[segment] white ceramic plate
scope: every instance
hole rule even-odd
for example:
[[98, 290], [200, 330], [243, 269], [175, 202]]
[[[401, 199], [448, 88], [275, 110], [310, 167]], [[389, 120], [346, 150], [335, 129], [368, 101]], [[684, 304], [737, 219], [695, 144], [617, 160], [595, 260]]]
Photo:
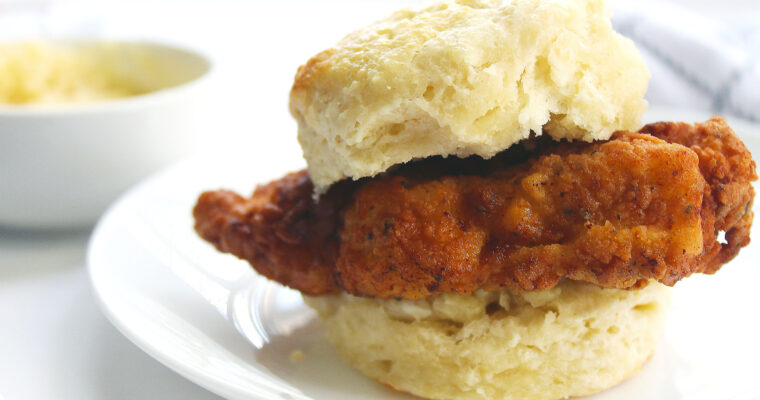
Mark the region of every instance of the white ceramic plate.
[[[187, 162], [152, 178], [130, 191], [110, 209], [100, 222], [91, 240], [88, 263], [93, 286], [107, 316], [124, 335], [153, 357], [203, 387], [228, 398], [279, 399], [410, 399], [414, 397], [392, 391], [357, 373], [341, 361], [325, 339], [324, 332], [313, 312], [304, 306], [298, 293], [284, 288], [256, 275], [246, 263], [219, 253], [194, 235], [190, 211], [198, 194], [205, 189], [227, 187], [249, 193], [255, 184], [278, 177], [299, 162], [290, 157], [279, 163], [273, 157], [250, 164], [228, 157], [211, 161], [206, 159]], [[760, 398], [757, 362], [760, 358], [760, 324], [755, 316], [760, 297], [756, 282], [760, 279], [760, 244], [754, 243], [715, 276], [693, 276], [677, 284], [671, 314], [662, 345], [640, 374], [612, 389], [591, 397], [595, 400], [652, 399], [675, 399], [746, 400]], [[756, 155], [760, 154], [760, 126], [731, 119], [732, 124]], [[649, 114], [647, 120], [705, 120], [705, 114], [673, 110], [657, 110]], [[298, 349], [306, 355], [300, 362], [291, 361], [289, 355]], [[760, 238], [760, 232], [754, 228], [754, 238]]]

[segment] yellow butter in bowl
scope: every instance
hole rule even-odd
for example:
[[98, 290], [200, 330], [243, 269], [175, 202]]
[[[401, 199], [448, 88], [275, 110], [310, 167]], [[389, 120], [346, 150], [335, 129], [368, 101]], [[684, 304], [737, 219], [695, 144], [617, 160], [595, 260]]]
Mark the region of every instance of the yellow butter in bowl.
[[105, 42], [87, 44], [32, 41], [13, 43], [0, 43], [0, 104], [17, 105], [47, 105], [96, 102], [103, 100], [122, 98], [149, 93], [172, 85], [167, 77], [168, 71], [162, 70], [150, 54], [140, 47], [128, 46]]
[[209, 113], [209, 89], [213, 81], [211, 60], [199, 52], [169, 44], [144, 41], [122, 41], [81, 38], [26, 42], [0, 42], [0, 227], [32, 229], [63, 229], [91, 226], [111, 202], [128, 188], [155, 171], [177, 161], [191, 151], [198, 135], [207, 130], [213, 120]]

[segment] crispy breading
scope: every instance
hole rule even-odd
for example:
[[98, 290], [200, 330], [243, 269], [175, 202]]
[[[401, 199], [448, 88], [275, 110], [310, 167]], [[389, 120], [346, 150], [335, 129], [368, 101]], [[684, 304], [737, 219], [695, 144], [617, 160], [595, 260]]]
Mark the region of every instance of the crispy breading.
[[[750, 181], [757, 179], [750, 153], [723, 120], [716, 117], [703, 124], [662, 123], [645, 126], [640, 133], [619, 132], [609, 141], [590, 143], [551, 142], [539, 137], [513, 147], [490, 160], [435, 157], [406, 164], [378, 177], [336, 184], [316, 202], [312, 195], [313, 187], [305, 170], [258, 188], [249, 200], [227, 191], [203, 193], [194, 211], [198, 233], [219, 249], [247, 260], [263, 275], [313, 296], [341, 291], [366, 297], [421, 299], [437, 291], [468, 294], [478, 289], [494, 290], [503, 287], [518, 291], [545, 290], [566, 278], [610, 288], [639, 288], [651, 279], [670, 285], [695, 272], [713, 273], [748, 244], [754, 194]], [[719, 232], [724, 231], [727, 244], [718, 243]]]
[[[714, 273], [725, 263], [734, 258], [741, 248], [748, 245], [753, 215], [752, 206], [755, 192], [749, 182], [757, 180], [756, 165], [746, 147], [734, 133], [723, 118], [715, 117], [705, 123], [692, 125], [684, 123], [658, 123], [645, 126], [640, 131], [670, 142], [678, 143], [688, 147], [698, 155], [700, 162], [700, 169], [707, 182], [703, 196], [703, 207], [701, 213], [703, 231], [713, 234], [704, 234], [704, 248], [697, 272]], [[723, 244], [714, 237], [722, 232], [726, 235]]]
[[355, 186], [348, 182], [342, 182], [335, 185], [330, 192], [315, 203], [312, 196], [314, 188], [305, 170], [289, 174], [279, 180], [258, 187], [252, 197], [247, 199], [233, 192], [222, 190], [202, 193], [194, 210], [197, 232], [221, 251], [231, 253], [250, 262], [258, 272], [267, 277], [308, 294], [316, 295], [335, 292], [339, 289], [334, 280], [334, 267], [339, 247], [339, 232], [343, 211], [350, 200]]

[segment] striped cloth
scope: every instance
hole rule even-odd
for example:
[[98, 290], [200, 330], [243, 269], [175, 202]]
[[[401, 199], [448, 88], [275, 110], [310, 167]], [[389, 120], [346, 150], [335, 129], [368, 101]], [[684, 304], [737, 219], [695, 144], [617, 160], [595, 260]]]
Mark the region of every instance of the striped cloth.
[[634, 41], [646, 60], [652, 74], [647, 98], [652, 105], [684, 107], [711, 111], [715, 113], [738, 116], [749, 120], [760, 121], [760, 19], [750, 18], [720, 19], [698, 14], [690, 9], [666, 2], [648, 2], [637, 1], [616, 3], [614, 10], [613, 24], [617, 30]]

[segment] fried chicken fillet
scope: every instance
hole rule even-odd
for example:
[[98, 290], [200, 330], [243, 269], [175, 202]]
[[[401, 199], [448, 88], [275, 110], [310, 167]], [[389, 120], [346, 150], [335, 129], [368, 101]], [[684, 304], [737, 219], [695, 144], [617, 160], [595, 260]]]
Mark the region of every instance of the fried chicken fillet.
[[[714, 273], [749, 243], [754, 193], [751, 183], [757, 177], [750, 153], [723, 119], [716, 117], [702, 124], [660, 123], [644, 126], [638, 133], [618, 132], [608, 141], [589, 143], [556, 142], [542, 136], [524, 142], [488, 160], [473, 157], [465, 159], [436, 157], [409, 163], [374, 178], [339, 182], [316, 201], [313, 196], [313, 186], [305, 170], [257, 188], [250, 199], [225, 190], [202, 193], [194, 210], [197, 233], [220, 250], [247, 260], [260, 274], [309, 295], [326, 295], [344, 290], [359, 297], [421, 299], [437, 292], [469, 294], [479, 289], [494, 290], [534, 291], [552, 288], [563, 278], [588, 282], [607, 288], [639, 288], [651, 279], [670, 285], [695, 272]], [[723, 232], [726, 242], [718, 241]]]

